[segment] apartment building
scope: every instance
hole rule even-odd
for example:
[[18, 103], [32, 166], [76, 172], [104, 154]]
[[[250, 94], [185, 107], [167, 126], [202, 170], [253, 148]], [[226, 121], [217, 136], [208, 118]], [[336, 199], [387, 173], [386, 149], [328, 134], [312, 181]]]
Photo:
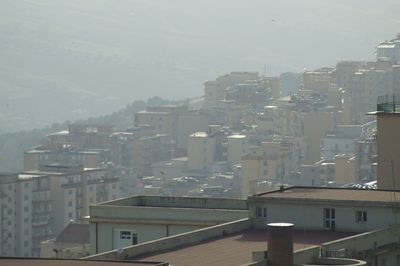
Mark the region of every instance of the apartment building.
[[228, 91], [228, 88], [232, 88], [235, 84], [244, 83], [248, 81], [252, 81], [259, 80], [259, 74], [256, 72], [232, 72], [229, 74], [218, 76], [215, 81], [206, 81], [204, 84], [204, 92], [205, 100], [204, 107], [208, 109], [209, 108], [215, 108], [220, 106], [221, 101], [226, 100], [226, 95]]
[[170, 135], [162, 134], [155, 134], [157, 135], [146, 136], [135, 138], [132, 145], [132, 156], [133, 154], [132, 162], [138, 176], [151, 175], [152, 171], [152, 164], [158, 162], [168, 160], [174, 157], [174, 141], [172, 140]]
[[81, 150], [76, 147], [70, 144], [60, 144], [58, 145], [53, 145], [53, 149], [48, 149], [42, 146], [37, 146], [32, 148], [24, 153], [24, 171], [31, 171], [38, 170], [40, 165], [53, 164], [53, 163], [70, 164], [83, 164], [87, 168], [96, 168], [100, 167], [104, 164], [111, 160], [110, 153], [108, 149], [93, 149]]
[[233, 135], [227, 136], [227, 161], [231, 163], [236, 163], [241, 161], [241, 156], [247, 153], [248, 151], [248, 146], [247, 139], [246, 135], [235, 134]]
[[0, 217], [1, 228], [0, 233], [0, 246], [1, 256], [17, 256], [17, 230], [16, 226], [17, 222], [17, 209], [16, 211], [17, 206], [16, 202], [17, 194], [16, 190], [18, 177], [16, 174], [2, 173], [0, 176], [0, 184], [1, 194], [0, 199], [1, 203], [0, 208], [1, 208]]
[[334, 130], [326, 132], [322, 140], [321, 145], [321, 158], [328, 161], [334, 159], [336, 155], [341, 154], [347, 154], [354, 153], [355, 147], [355, 142], [361, 138], [362, 129], [362, 125], [338, 125]]
[[115, 199], [119, 197], [119, 177], [113, 175], [106, 169], [95, 168], [91, 169], [85, 168], [81, 165], [67, 166], [56, 164], [51, 165], [44, 165], [37, 171], [26, 172], [23, 174], [45, 175], [49, 177], [50, 198], [52, 202], [51, 215], [53, 222], [53, 234], [58, 234], [69, 224], [71, 220], [78, 221], [89, 214], [89, 205]]
[[217, 141], [215, 135], [210, 134], [206, 132], [195, 132], [189, 136], [187, 153], [188, 155], [188, 165], [187, 163], [188, 170], [199, 171], [206, 171], [209, 164], [215, 161], [216, 157]]
[[150, 107], [146, 108], [146, 110], [135, 113], [135, 126], [138, 127], [141, 125], [148, 125], [154, 129], [154, 134], [164, 134], [171, 135], [172, 139], [176, 141], [177, 135], [178, 118], [179, 114], [188, 112], [187, 106], [165, 105], [158, 107]]
[[289, 179], [289, 151], [286, 145], [280, 142], [262, 142], [260, 146], [249, 147], [249, 153], [241, 157], [241, 197], [245, 198], [249, 195], [257, 192], [257, 182], [268, 180], [284, 182], [283, 181]]
[[39, 256], [40, 252], [40, 242], [53, 237], [53, 221], [51, 217], [52, 206], [52, 202], [50, 198], [49, 176], [43, 175], [15, 174], [0, 174], [1, 208], [1, 232], [0, 236], [1, 240], [0, 250], [2, 256], [19, 256], [24, 257]]
[[105, 163], [110, 161], [109, 144], [109, 137], [112, 132], [112, 126], [93, 124], [83, 124], [75, 123], [68, 126], [68, 130], [49, 134], [42, 139], [40, 145], [34, 147], [24, 153], [24, 171], [31, 171], [38, 170], [40, 165], [52, 164], [56, 163], [65, 164], [82, 164], [88, 168], [96, 168], [100, 167]]
[[377, 172], [377, 184], [379, 189], [391, 189], [400, 190], [400, 181], [399, 177], [400, 169], [400, 163], [398, 159], [400, 156], [400, 150], [398, 144], [398, 137], [400, 133], [400, 122], [399, 101], [400, 97], [397, 95], [389, 95], [387, 96], [383, 96], [378, 99], [377, 110], [378, 111], [371, 113], [376, 115], [377, 119], [377, 133], [376, 137], [377, 145], [377, 161], [378, 165]]
[[302, 75], [303, 76], [302, 83], [302, 89], [305, 90], [310, 90], [314, 92], [323, 93], [327, 93], [328, 91], [331, 87], [331, 85], [334, 81], [334, 68], [322, 68], [311, 71], [304, 71]]
[[376, 55], [378, 60], [380, 59], [389, 60], [394, 64], [398, 64], [400, 61], [400, 34], [398, 34], [396, 38], [389, 41], [385, 41], [381, 43], [377, 46]]
[[72, 145], [80, 149], [107, 149], [107, 144], [108, 136], [112, 133], [113, 127], [109, 125], [99, 124], [74, 123], [69, 125], [67, 131], [62, 131], [50, 134], [45, 137], [41, 141], [40, 145], [52, 149], [53, 145], [57, 146], [57, 145], [61, 143], [68, 144]]

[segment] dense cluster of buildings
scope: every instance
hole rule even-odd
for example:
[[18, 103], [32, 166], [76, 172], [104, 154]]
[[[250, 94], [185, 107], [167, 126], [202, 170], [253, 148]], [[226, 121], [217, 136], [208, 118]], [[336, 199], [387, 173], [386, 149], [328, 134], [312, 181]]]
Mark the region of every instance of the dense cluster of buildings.
[[[281, 95], [279, 78], [261, 76], [255, 72], [233, 72], [204, 83], [204, 97], [201, 107], [197, 104], [152, 106], [132, 115], [135, 121], [131, 128], [115, 131], [111, 125], [71, 123], [67, 130], [45, 136], [39, 144], [24, 153], [24, 170], [17, 174], [3, 172], [0, 177], [0, 256], [38, 257], [46, 249], [46, 256], [52, 256], [74, 257], [74, 254], [107, 253], [97, 258], [131, 257], [135, 258], [153, 253], [152, 246], [140, 247], [147, 242], [187, 234], [186, 238], [170, 241], [191, 245], [216, 236], [223, 238], [232, 233], [248, 237], [265, 228], [266, 222], [292, 222], [297, 229], [320, 230], [323, 241], [339, 239], [339, 235], [325, 236], [323, 230], [347, 232], [351, 235], [396, 225], [398, 217], [398, 196], [400, 165], [398, 161], [400, 148], [395, 145], [400, 126], [397, 97], [400, 93], [399, 38], [378, 45], [376, 62], [342, 61], [333, 68], [324, 68], [303, 72], [302, 84], [292, 95]], [[85, 249], [63, 251], [62, 236], [75, 229], [90, 232], [90, 248], [85, 245], [89, 238], [80, 242]], [[178, 247], [168, 242], [160, 244], [170, 249]], [[361, 190], [350, 187], [373, 188], [381, 190]], [[122, 250], [121, 253], [108, 253], [110, 250]], [[367, 113], [374, 110], [378, 118]], [[198, 229], [204, 236], [195, 235]], [[391, 95], [378, 99], [378, 95]], [[164, 261], [164, 256], [155, 259]]]

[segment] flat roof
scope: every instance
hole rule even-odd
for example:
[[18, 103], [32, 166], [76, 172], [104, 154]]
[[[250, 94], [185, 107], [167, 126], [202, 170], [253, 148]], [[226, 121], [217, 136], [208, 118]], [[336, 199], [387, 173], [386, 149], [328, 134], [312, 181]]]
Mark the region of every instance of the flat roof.
[[[267, 230], [262, 230], [250, 229], [234, 234], [209, 240], [196, 245], [180, 248], [170, 251], [136, 257], [135, 260], [151, 260], [167, 262], [174, 266], [193, 265], [240, 265], [252, 262], [252, 251], [262, 251], [267, 250]], [[343, 232], [308, 230], [293, 230], [294, 251], [328, 242], [353, 235], [356, 233]]]
[[400, 191], [386, 190], [359, 189], [351, 188], [324, 188], [318, 187], [291, 187], [281, 190], [276, 190], [255, 195], [248, 198], [278, 199], [288, 199], [297, 200], [301, 199], [308, 200], [319, 200], [342, 201], [354, 201], [387, 203], [400, 202]]
[[167, 264], [161, 262], [147, 261], [139, 261], [141, 262], [135, 261], [126, 260], [120, 261], [111, 261], [91, 260], [69, 259], [57, 259], [35, 258], [27, 258], [5, 257], [0, 257], [0, 264], [3, 266], [13, 266], [17, 265], [32, 266], [40, 266], [44, 265], [59, 266], [119, 266], [123, 265], [144, 266], [155, 265], [162, 266]]

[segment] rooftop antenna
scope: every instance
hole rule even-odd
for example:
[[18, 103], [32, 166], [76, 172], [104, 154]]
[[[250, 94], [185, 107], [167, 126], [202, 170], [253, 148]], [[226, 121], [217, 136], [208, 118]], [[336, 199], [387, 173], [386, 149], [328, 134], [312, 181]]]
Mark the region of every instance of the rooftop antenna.
[[266, 77], [267, 70], [267, 66], [265, 63], [264, 68], [264, 77]]

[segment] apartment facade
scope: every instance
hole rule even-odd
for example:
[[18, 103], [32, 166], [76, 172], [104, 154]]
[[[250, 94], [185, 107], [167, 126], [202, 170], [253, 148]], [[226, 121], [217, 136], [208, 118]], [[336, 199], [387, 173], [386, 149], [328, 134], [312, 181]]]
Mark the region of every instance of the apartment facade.
[[52, 203], [50, 196], [49, 177], [45, 175], [13, 174], [1, 174], [0, 179], [1, 223], [0, 221], [1, 232], [0, 236], [1, 240], [0, 249], [2, 256], [17, 256], [26, 257], [39, 256], [40, 252], [40, 245], [41, 241], [51, 238], [53, 234]]

